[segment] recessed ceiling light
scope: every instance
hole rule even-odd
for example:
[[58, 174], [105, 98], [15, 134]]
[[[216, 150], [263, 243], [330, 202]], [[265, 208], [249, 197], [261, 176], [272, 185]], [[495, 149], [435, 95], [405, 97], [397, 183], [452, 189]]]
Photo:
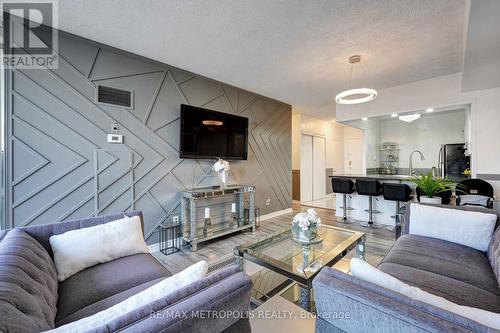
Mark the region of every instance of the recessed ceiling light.
[[393, 118], [398, 117], [398, 114], [396, 113], [392, 113], [394, 114], [391, 114], [392, 119]]
[[361, 120], [366, 121], [368, 120], [368, 117], [362, 117]]
[[434, 108], [427, 108], [425, 111], [428, 113], [435, 111], [434, 110]]
[[415, 114], [411, 114], [407, 115], [399, 116], [399, 120], [409, 123], [410, 123], [420, 118], [421, 115], [417, 113]]

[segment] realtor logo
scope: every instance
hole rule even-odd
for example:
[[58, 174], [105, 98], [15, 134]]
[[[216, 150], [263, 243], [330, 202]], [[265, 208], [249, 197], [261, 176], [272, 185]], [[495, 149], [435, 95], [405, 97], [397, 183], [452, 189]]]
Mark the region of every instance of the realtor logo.
[[54, 0], [34, 0], [28, 1], [10, 0], [0, 1], [3, 20], [3, 43], [1, 39], [2, 52], [1, 65], [4, 67], [20, 69], [42, 68], [55, 69], [58, 67], [58, 38], [57, 34], [58, 22], [57, 2]]

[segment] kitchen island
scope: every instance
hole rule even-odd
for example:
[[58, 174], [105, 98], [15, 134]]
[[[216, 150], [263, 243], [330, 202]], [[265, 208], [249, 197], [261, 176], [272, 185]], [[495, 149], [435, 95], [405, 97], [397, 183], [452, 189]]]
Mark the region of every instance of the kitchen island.
[[355, 179], [357, 178], [372, 179], [376, 179], [380, 181], [403, 181], [408, 180], [410, 179], [409, 175], [403, 175], [395, 174], [397, 175], [379, 174], [365, 174], [367, 175], [359, 174], [334, 174], [336, 175], [331, 175], [328, 177], [332, 178], [334, 177]]
[[[390, 216], [394, 216], [396, 209], [396, 202], [385, 200], [382, 195], [373, 198], [373, 210], [378, 212], [373, 214], [373, 218], [374, 222], [388, 226], [395, 226], [395, 219]], [[368, 214], [367, 210], [369, 205], [369, 196], [359, 195], [355, 192], [347, 196], [347, 206], [353, 209], [347, 211], [348, 218], [359, 221], [368, 221]], [[407, 183], [414, 191], [415, 187], [415, 183], [409, 182], [410, 176], [408, 175], [367, 174], [337, 174], [328, 176], [331, 178], [335, 177], [352, 179], [354, 183], [358, 178], [369, 179], [375, 179], [383, 183], [387, 182], [392, 183]], [[343, 213], [341, 195], [337, 195], [335, 216], [341, 218]], [[416, 196], [414, 195], [414, 201], [416, 201]]]

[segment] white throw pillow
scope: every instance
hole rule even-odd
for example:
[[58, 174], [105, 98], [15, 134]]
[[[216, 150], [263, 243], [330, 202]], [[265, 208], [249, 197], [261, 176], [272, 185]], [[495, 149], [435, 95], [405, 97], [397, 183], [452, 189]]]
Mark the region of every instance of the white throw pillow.
[[412, 234], [430, 237], [444, 240], [463, 245], [486, 252], [491, 241], [495, 226], [497, 217], [495, 214], [444, 208], [417, 204], [412, 204], [410, 210], [410, 218], [409, 233]]
[[169, 294], [186, 286], [204, 277], [206, 274], [208, 266], [206, 261], [201, 261], [172, 276], [167, 278], [144, 290], [109, 308], [92, 315], [45, 332], [46, 333], [74, 333], [87, 332], [96, 328], [104, 325], [118, 318], [143, 306], [156, 301], [165, 297]]
[[497, 329], [500, 329], [500, 314], [476, 308], [458, 305], [443, 298], [424, 291], [416, 287], [411, 286], [381, 271], [358, 258], [351, 258], [351, 272], [353, 276], [404, 295], [412, 299], [427, 303], [477, 322], [483, 325]]
[[49, 240], [54, 254], [54, 261], [58, 276], [60, 282], [80, 271], [100, 263], [105, 263], [118, 258], [135, 254], [144, 253], [149, 253], [148, 247], [144, 240], [141, 225], [141, 221], [138, 216], [130, 217], [124, 216], [124, 218], [103, 224], [85, 228], [69, 231], [62, 234], [50, 236]]

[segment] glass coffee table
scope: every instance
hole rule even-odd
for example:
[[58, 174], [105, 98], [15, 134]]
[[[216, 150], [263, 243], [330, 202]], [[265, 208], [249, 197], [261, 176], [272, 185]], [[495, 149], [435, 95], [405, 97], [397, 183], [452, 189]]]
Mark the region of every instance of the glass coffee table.
[[[241, 245], [234, 249], [234, 253], [240, 258], [241, 269], [251, 275], [246, 269], [246, 260], [256, 264], [280, 275], [282, 280], [273, 284], [285, 286], [287, 281], [295, 281], [298, 285], [298, 302], [301, 307], [309, 311], [313, 310], [312, 301], [312, 280], [324, 266], [332, 266], [339, 261], [352, 250], [356, 249], [356, 255], [364, 260], [365, 238], [365, 233], [324, 225], [320, 229], [319, 234], [323, 239], [322, 243], [311, 245], [302, 245], [292, 240], [290, 229], [277, 232]], [[269, 280], [276, 281], [276, 277], [268, 277], [260, 278], [259, 284], [263, 283], [270, 284]]]

